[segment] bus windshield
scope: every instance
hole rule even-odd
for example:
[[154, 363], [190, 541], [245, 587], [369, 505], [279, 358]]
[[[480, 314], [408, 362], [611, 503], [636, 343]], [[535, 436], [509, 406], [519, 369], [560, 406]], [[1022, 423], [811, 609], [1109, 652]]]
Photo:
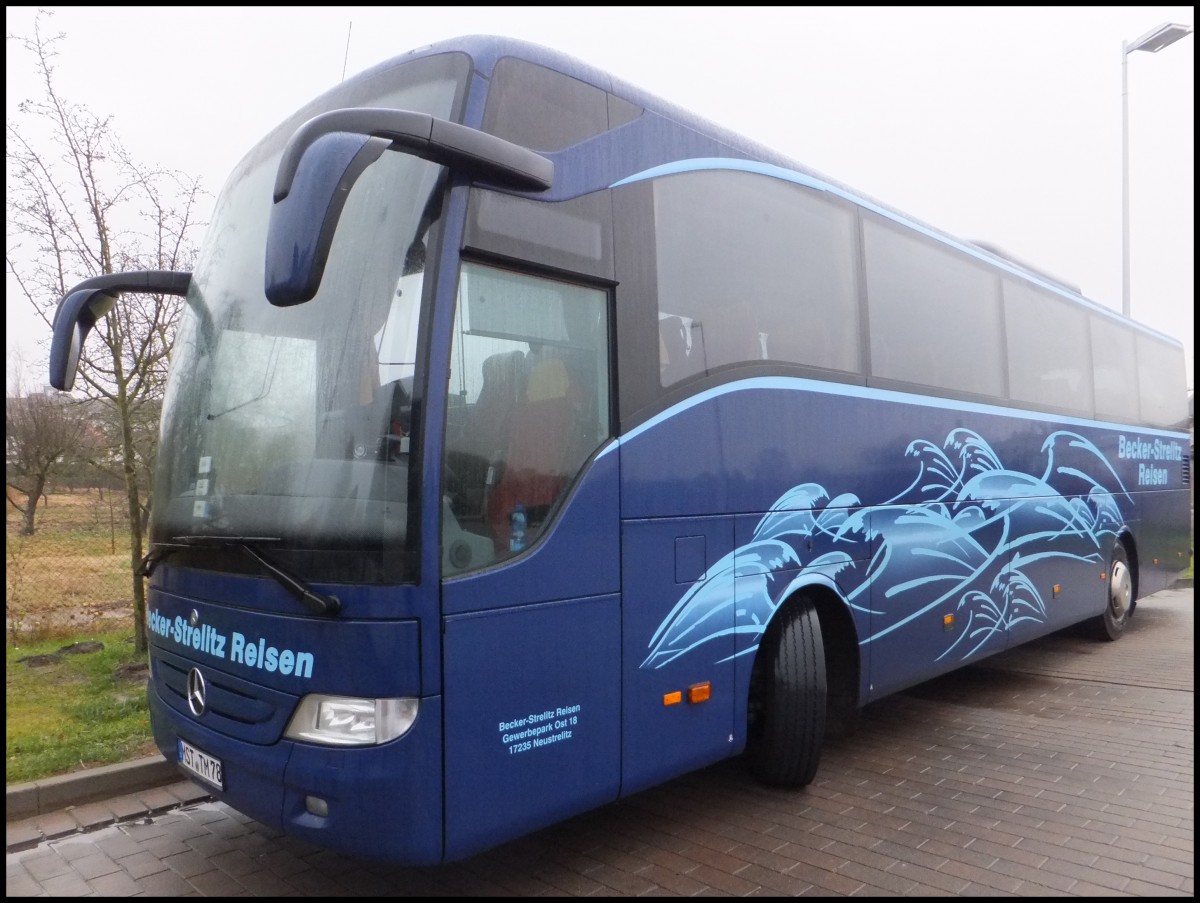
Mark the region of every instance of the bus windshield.
[[[431, 230], [440, 215], [444, 167], [406, 154], [387, 154], [367, 170], [349, 195], [329, 256], [321, 289], [309, 303], [280, 309], [265, 302], [263, 251], [280, 148], [275, 146], [235, 174], [222, 193], [196, 269], [173, 353], [173, 375], [164, 404], [152, 540], [163, 544], [194, 536], [259, 539], [280, 550], [323, 550], [328, 554], [295, 556], [293, 566], [308, 579], [406, 580], [403, 563], [416, 546], [408, 510], [412, 399], [417, 388], [416, 345]], [[450, 115], [458, 85], [444, 77], [411, 85], [376, 101], [441, 116]]]

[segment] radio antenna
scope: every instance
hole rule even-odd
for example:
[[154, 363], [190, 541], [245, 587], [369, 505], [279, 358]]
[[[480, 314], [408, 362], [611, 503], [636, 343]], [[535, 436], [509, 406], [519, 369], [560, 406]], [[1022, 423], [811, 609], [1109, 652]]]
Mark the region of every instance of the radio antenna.
[[348, 26], [347, 38], [342, 75], [342, 79], [344, 82], [348, 60], [348, 56], [352, 26], [352, 19]]

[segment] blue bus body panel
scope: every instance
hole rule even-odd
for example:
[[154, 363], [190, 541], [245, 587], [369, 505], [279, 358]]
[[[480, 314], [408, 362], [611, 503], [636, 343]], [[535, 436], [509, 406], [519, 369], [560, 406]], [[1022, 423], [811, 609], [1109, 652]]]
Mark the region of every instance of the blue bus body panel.
[[[1190, 523], [1192, 502], [1191, 489], [1184, 488], [1143, 494], [1138, 498], [1141, 517], [1139, 534], [1141, 541], [1137, 557], [1139, 583], [1138, 590], [1139, 597], [1172, 587], [1189, 563], [1189, 535], [1185, 532], [1181, 535], [1179, 526]], [[1189, 454], [1185, 445], [1184, 454]]]
[[[767, 619], [789, 594], [808, 581], [834, 587], [851, 610], [864, 660], [860, 698], [866, 702], [1103, 611], [1107, 595], [1107, 567], [1116, 538], [1157, 515], [1176, 525], [1188, 491], [1156, 488], [1181, 485], [1187, 437], [892, 392], [788, 378], [753, 378], [704, 392], [642, 424], [622, 440], [622, 507], [627, 535], [656, 545], [656, 555], [625, 548], [625, 690], [627, 702], [658, 693], [654, 663], [671, 654], [674, 668], [694, 660], [711, 664], [709, 650], [731, 631], [737, 636], [737, 657], [750, 659]], [[693, 536], [718, 537], [702, 514], [723, 511], [741, 518], [735, 544], [706, 549], [706, 572], [697, 582], [666, 592], [679, 567], [672, 543]], [[1140, 564], [1161, 560], [1143, 578], [1143, 594], [1185, 566], [1186, 535], [1178, 531], [1141, 532], [1149, 548], [1134, 549]], [[625, 749], [641, 749], [639, 716], [629, 714]], [[744, 744], [744, 717], [733, 718], [734, 749]], [[712, 476], [725, 470], [731, 475], [722, 488]], [[658, 644], [657, 657], [633, 654]], [[1154, 457], [1153, 469], [1131, 455]], [[626, 761], [627, 775], [643, 766]]]
[[621, 732], [618, 455], [601, 451], [586, 468], [548, 528], [525, 553], [487, 570], [444, 581], [442, 586], [445, 729], [446, 859], [457, 859], [615, 799], [618, 795]]
[[[178, 764], [180, 739], [223, 762], [224, 788], [210, 788], [215, 796], [267, 825], [282, 827], [317, 844], [366, 857], [400, 858], [413, 863], [439, 863], [443, 850], [441, 775], [442, 722], [440, 696], [423, 696], [415, 725], [401, 739], [376, 747], [351, 749], [318, 747], [281, 738], [300, 696], [312, 692], [367, 697], [422, 696], [421, 632], [417, 621], [316, 618], [299, 612], [296, 601], [272, 599], [273, 608], [290, 607], [294, 613], [263, 612], [213, 601], [214, 583], [206, 585], [204, 601], [161, 590], [159, 580], [178, 588], [204, 581], [163, 565], [147, 596], [152, 678], [148, 692], [156, 742], [165, 757]], [[214, 582], [231, 602], [260, 598], [276, 582], [227, 575]], [[196, 718], [185, 701], [187, 675], [195, 667], [206, 678], [208, 710]], [[360, 588], [340, 595], [358, 596], [353, 610], [366, 611], [374, 604], [361, 597], [396, 591]], [[328, 803], [329, 815], [320, 819], [306, 811], [305, 797], [314, 795]]]
[[618, 791], [620, 751], [619, 632], [620, 597], [613, 595], [509, 608], [449, 617], [445, 621], [446, 701], [445, 759], [446, 858], [457, 859], [615, 799]]
[[[625, 520], [622, 539], [623, 603], [623, 706], [622, 795], [630, 794], [682, 773], [711, 763], [730, 755], [737, 687], [735, 677], [735, 595], [732, 580], [714, 588], [721, 598], [713, 600], [698, 620], [664, 621], [663, 614], [674, 606], [686, 607], [689, 588], [696, 586], [705, 572], [716, 565], [721, 552], [732, 547], [733, 526], [731, 517]], [[708, 681], [711, 685], [711, 698], [699, 704], [687, 703], [687, 688]], [[668, 705], [665, 696], [678, 693], [678, 701]]]
[[[306, 692], [341, 693], [349, 695], [390, 697], [417, 696], [429, 690], [422, 687], [419, 623], [415, 620], [363, 620], [344, 617], [312, 618], [293, 601], [293, 615], [275, 614], [181, 596], [151, 585], [147, 603], [147, 620], [152, 648], [180, 656], [195, 665], [225, 673], [295, 697]], [[231, 589], [228, 603], [255, 598], [262, 581], [242, 579], [238, 589]]]

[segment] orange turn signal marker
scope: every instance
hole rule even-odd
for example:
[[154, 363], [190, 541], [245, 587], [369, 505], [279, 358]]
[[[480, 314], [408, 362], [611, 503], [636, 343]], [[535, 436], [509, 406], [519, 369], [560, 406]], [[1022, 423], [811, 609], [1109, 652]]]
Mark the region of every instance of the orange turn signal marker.
[[668, 693], [664, 694], [663, 701], [664, 706], [668, 706], [678, 704], [682, 701], [682, 691], [673, 691]]
[[711, 683], [707, 681], [689, 686], [688, 691], [688, 702], [694, 704], [706, 701], [711, 697]]

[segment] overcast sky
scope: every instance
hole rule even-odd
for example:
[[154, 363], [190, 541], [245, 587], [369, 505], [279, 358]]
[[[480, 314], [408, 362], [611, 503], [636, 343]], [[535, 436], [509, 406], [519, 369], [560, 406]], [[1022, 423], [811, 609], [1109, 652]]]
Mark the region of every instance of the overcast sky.
[[[415, 47], [465, 33], [505, 34], [555, 47], [775, 149], [849, 186], [962, 238], [987, 241], [1076, 285], [1089, 297], [1119, 312], [1122, 304], [1122, 47], [1167, 21], [1193, 25], [1194, 7], [708, 7], [341, 7], [51, 7], [50, 29], [64, 32], [54, 83], [63, 97], [111, 120], [118, 136], [137, 160], [197, 175], [214, 196], [239, 158], [278, 121], [340, 80]], [[1193, 379], [1194, 285], [1194, 34], [1158, 52], [1128, 55], [1129, 138], [1132, 311], [1135, 318], [1186, 343], [1189, 387]], [[6, 7], [6, 119], [22, 99], [39, 96], [33, 61], [11, 36], [31, 34], [36, 7]], [[31, 385], [44, 385], [47, 331], [9, 286], [6, 318], [8, 371], [16, 356], [36, 364]]]

